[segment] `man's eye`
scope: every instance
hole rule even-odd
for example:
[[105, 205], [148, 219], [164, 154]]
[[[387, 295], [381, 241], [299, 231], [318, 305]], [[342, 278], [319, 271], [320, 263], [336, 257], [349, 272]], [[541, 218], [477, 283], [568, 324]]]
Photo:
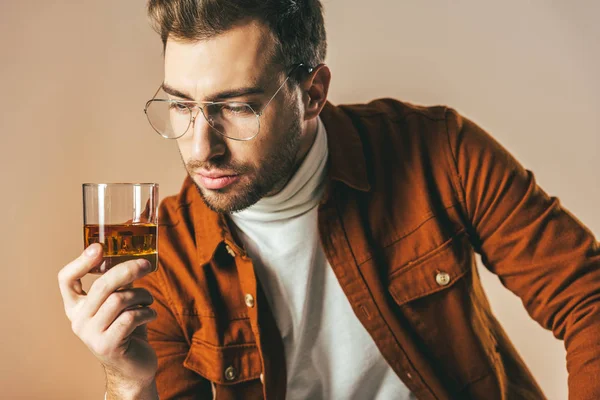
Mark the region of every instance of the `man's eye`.
[[251, 114], [253, 113], [252, 109], [248, 106], [244, 104], [230, 104], [222, 107], [222, 111], [227, 113], [234, 114]]
[[174, 102], [171, 102], [170, 105], [170, 109], [173, 111], [181, 113], [189, 113], [190, 111], [189, 107], [186, 106], [186, 105]]

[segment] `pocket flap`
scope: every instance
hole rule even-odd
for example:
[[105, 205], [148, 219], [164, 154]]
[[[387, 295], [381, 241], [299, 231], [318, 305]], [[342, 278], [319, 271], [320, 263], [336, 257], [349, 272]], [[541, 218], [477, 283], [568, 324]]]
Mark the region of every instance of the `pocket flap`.
[[466, 236], [464, 231], [454, 236], [437, 248], [397, 269], [389, 276], [389, 291], [395, 301], [399, 305], [451, 287], [464, 275], [470, 270], [472, 262], [472, 252], [471, 247], [465, 244]]
[[215, 346], [197, 339], [193, 338], [191, 347], [184, 362], [185, 367], [197, 373], [212, 382], [223, 385], [230, 385], [259, 378], [262, 371], [261, 361], [258, 349], [255, 344], [244, 344], [224, 346]]

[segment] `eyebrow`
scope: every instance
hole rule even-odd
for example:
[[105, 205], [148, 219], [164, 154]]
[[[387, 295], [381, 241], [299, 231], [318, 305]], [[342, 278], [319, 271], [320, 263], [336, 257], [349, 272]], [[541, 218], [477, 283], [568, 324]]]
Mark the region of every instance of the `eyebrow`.
[[[208, 97], [208, 101], [220, 101], [244, 96], [257, 94], [261, 94], [265, 93], [264, 89], [259, 87], [243, 87], [240, 88], [222, 91]], [[168, 94], [185, 99], [191, 101], [195, 101], [190, 94], [184, 92], [172, 87], [165, 83], [162, 83], [162, 89]]]

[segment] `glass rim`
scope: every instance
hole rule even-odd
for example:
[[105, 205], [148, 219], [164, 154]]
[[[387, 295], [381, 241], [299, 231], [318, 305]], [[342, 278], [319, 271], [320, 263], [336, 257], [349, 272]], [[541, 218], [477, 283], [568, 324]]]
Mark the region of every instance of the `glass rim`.
[[144, 182], [146, 183], [134, 182], [114, 182], [112, 183], [83, 183], [82, 185], [83, 187], [100, 186], [154, 186], [158, 187], [160, 185], [157, 183], [152, 183]]

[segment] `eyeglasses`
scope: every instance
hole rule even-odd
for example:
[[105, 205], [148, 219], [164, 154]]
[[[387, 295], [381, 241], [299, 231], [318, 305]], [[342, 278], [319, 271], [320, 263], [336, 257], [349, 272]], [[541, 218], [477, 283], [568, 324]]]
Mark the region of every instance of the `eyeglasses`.
[[287, 76], [285, 80], [269, 100], [259, 111], [255, 110], [250, 104], [242, 102], [198, 102], [156, 98], [163, 85], [161, 85], [158, 89], [151, 100], [146, 103], [144, 111], [150, 124], [155, 131], [163, 137], [169, 139], [178, 139], [187, 133], [190, 127], [195, 125], [196, 118], [200, 112], [211, 127], [220, 134], [229, 139], [239, 141], [248, 141], [254, 139], [260, 131], [260, 118], [267, 107], [281, 90], [296, 70], [300, 67], [305, 67], [310, 75], [314, 68], [305, 66], [302, 62], [295, 65]]

